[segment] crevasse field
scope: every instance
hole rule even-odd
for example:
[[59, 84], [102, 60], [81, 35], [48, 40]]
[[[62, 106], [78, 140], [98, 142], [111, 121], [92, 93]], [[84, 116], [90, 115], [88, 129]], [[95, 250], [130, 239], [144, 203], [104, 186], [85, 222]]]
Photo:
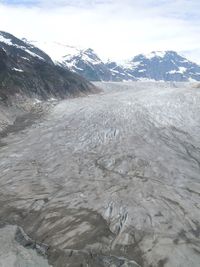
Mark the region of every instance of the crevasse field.
[[[165, 83], [132, 83], [97, 83], [103, 90], [102, 94], [63, 101], [57, 104], [48, 116], [23, 131], [10, 135], [2, 140], [4, 144], [0, 149], [0, 221], [2, 226], [0, 230], [0, 266], [11, 266], [33, 267], [37, 266], [118, 267], [133, 266], [150, 267], [200, 267], [200, 90], [191, 84]], [[38, 244], [39, 252], [27, 249], [16, 225]], [[48, 255], [48, 262], [41, 254]], [[44, 253], [40, 253], [43, 247]]]

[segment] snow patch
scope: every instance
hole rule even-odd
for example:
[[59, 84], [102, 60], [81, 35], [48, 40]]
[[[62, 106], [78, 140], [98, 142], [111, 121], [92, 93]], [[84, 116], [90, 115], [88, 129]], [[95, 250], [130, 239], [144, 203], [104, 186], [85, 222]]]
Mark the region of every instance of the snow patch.
[[22, 69], [12, 68], [12, 70], [19, 72], [24, 72]]
[[187, 70], [187, 68], [183, 67], [179, 67], [179, 69], [177, 70], [172, 70], [166, 73], [173, 74], [184, 74]]
[[0, 42], [2, 42], [8, 45], [13, 45], [13, 42], [12, 44], [11, 39], [6, 38], [1, 35], [0, 36]]
[[54, 62], [61, 62], [66, 59], [68, 60], [72, 59], [72, 57], [79, 54], [81, 50], [82, 49], [77, 48], [73, 46], [68, 45], [57, 42], [53, 42], [35, 41], [31, 41], [31, 43], [47, 53], [51, 57]]
[[143, 78], [139, 78], [136, 80], [143, 82], [149, 82], [152, 81], [150, 82], [155, 82], [155, 79]]
[[31, 61], [29, 59], [25, 57], [20, 57], [28, 61]]
[[48, 100], [49, 102], [54, 101], [56, 101], [56, 98], [52, 98], [54, 97], [51, 98]]
[[144, 69], [139, 70], [137, 71], [141, 73], [142, 72], [146, 72], [146, 70]]
[[38, 57], [39, 59], [43, 60], [45, 59], [40, 56], [31, 51], [25, 47], [24, 46], [20, 46], [16, 44], [13, 44], [11, 40], [11, 39], [3, 37], [4, 36], [0, 35], [0, 42], [2, 42], [10, 46], [14, 46], [15, 47], [23, 50], [30, 54], [30, 55], [34, 57]]
[[85, 54], [83, 50], [81, 53], [81, 56], [82, 60], [83, 60], [94, 65], [102, 64], [102, 61], [101, 60], [97, 58], [98, 59], [93, 59], [86, 54]]
[[74, 67], [78, 70], [84, 71], [82, 70], [85, 70], [76, 66]]
[[197, 80], [190, 77], [188, 80], [190, 82], [197, 82]]
[[178, 73], [178, 71], [176, 70], [172, 70], [166, 73], [173, 74]]
[[24, 50], [25, 50], [25, 51], [31, 55], [31, 56], [36, 57], [42, 60], [44, 60], [44, 58], [42, 58], [42, 57], [27, 49], [23, 47], [20, 48]]
[[65, 62], [64, 60], [62, 64], [66, 67], [71, 70], [75, 70], [73, 69], [76, 68], [76, 61], [74, 60], [70, 62], [66, 61]]
[[155, 57], [165, 58], [163, 57], [167, 54], [166, 53], [165, 51], [154, 51], [148, 54], [144, 55], [147, 59], [151, 59]]
[[33, 104], [37, 104], [43, 102], [41, 100], [37, 99], [35, 99], [33, 103]]
[[111, 71], [115, 73], [121, 73], [117, 70], [113, 69]]
[[126, 61], [128, 62], [124, 62], [124, 64], [122, 66], [123, 68], [128, 69], [134, 69], [138, 67], [141, 63], [140, 61]]
[[186, 72], [187, 70], [187, 68], [183, 67], [179, 67], [179, 73], [183, 73], [182, 74]]

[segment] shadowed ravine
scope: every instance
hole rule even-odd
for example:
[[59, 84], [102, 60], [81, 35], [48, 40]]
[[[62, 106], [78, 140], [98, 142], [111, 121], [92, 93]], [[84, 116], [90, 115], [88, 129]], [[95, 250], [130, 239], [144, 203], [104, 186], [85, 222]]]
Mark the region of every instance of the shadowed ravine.
[[[70, 99], [59, 103], [44, 119], [21, 131], [10, 134], [1, 139], [0, 156], [0, 247], [0, 266], [7, 266], [6, 261], [13, 259], [9, 266], [18, 266], [15, 262], [20, 262], [23, 267], [47, 266], [94, 267], [124, 266], [159, 267], [200, 267], [200, 129], [200, 90], [188, 84], [172, 86], [168, 84], [138, 83], [101, 83], [97, 84], [105, 89], [104, 93], [83, 98]], [[23, 232], [29, 236], [25, 242]]]

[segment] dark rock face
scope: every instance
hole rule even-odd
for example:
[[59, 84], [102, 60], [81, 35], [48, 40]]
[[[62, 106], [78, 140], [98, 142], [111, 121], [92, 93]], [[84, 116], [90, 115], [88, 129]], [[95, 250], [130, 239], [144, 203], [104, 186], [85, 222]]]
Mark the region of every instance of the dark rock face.
[[102, 61], [95, 53], [92, 49], [85, 49], [87, 50], [82, 50], [76, 55], [72, 55], [65, 56], [63, 61], [62, 64], [66, 67], [82, 76], [91, 81], [109, 81], [113, 79], [112, 74], [112, 73]]
[[125, 67], [126, 72], [138, 79], [152, 79], [157, 81], [161, 80], [166, 81], [191, 81], [193, 80], [200, 81], [200, 66], [194, 63], [179, 55], [173, 51], [167, 51], [165, 52], [153, 52], [146, 56], [141, 54], [133, 58], [129, 63], [129, 67]]
[[119, 81], [136, 80], [133, 76], [125, 71], [124, 67], [119, 65], [115, 62], [110, 62], [104, 63], [91, 48], [84, 50], [80, 50], [78, 54], [73, 55], [69, 55], [65, 56], [63, 61], [61, 65], [79, 74], [87, 79], [91, 81], [115, 81], [115, 82]]
[[119, 65], [115, 62], [107, 62], [106, 65], [108, 69], [112, 72], [112, 78], [113, 76], [112, 80], [117, 81], [125, 81], [123, 80], [127, 81], [130, 80], [135, 81], [136, 79], [132, 74], [126, 71], [124, 67]]
[[50, 97], [55, 97], [62, 98], [69, 96], [78, 95], [82, 93], [87, 93], [95, 90], [94, 86], [83, 78], [76, 74], [59, 66], [54, 64], [50, 57], [42, 51], [34, 46], [17, 38], [10, 34], [5, 32], [0, 32], [0, 99], [7, 100], [14, 95], [24, 95], [30, 97], [36, 97], [42, 99], [47, 99]]

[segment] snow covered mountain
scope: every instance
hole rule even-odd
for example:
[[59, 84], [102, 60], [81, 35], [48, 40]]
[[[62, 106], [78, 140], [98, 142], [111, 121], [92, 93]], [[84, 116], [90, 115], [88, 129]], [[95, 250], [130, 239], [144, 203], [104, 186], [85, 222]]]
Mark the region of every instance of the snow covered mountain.
[[131, 73], [127, 72], [125, 68], [123, 67], [125, 66], [122, 66], [113, 61], [109, 61], [105, 64], [107, 68], [111, 71], [112, 75], [112, 80], [115, 81], [133, 81], [137, 80]]
[[81, 48], [67, 45], [56, 42], [46, 42], [30, 41], [30, 43], [35, 45], [50, 55], [54, 62], [82, 76], [91, 81], [119, 81], [128, 80], [128, 78], [133, 76], [129, 74], [124, 73], [123, 67], [118, 66], [115, 62], [111, 62], [105, 63], [102, 61], [94, 50], [90, 48], [86, 49]]
[[109, 61], [105, 63], [100, 59], [92, 49], [87, 49], [85, 50], [80, 50], [75, 54], [69, 54], [63, 57], [62, 61], [61, 61], [64, 66], [77, 73], [92, 81], [136, 81], [134, 80], [143, 81], [147, 80], [158, 81], [200, 81], [200, 66], [192, 62], [181, 56], [177, 53], [173, 51], [157, 52], [153, 52], [149, 54], [145, 55], [141, 54], [136, 56], [132, 59], [122, 65]]
[[46, 99], [50, 97], [64, 97], [68, 95], [73, 95], [85, 92], [91, 92], [94, 88], [94, 86], [83, 78], [76, 74], [55, 64], [47, 54], [35, 46], [8, 33], [4, 32], [0, 32], [0, 99], [8, 100], [12, 96], [20, 95], [24, 96], [41, 98], [42, 99]]
[[63, 44], [59, 42], [40, 41], [30, 40], [23, 38], [23, 40], [29, 44], [33, 45], [39, 48], [43, 51], [48, 54], [55, 63], [57, 62], [61, 62], [63, 61], [63, 57], [67, 55], [76, 55], [80, 52], [81, 48], [70, 45]]
[[134, 80], [143, 81], [147, 80], [158, 81], [200, 81], [200, 66], [188, 60], [184, 57], [173, 51], [158, 51], [147, 54], [140, 54], [134, 57], [123, 64], [119, 64], [113, 61], [103, 62], [94, 50], [90, 48], [86, 49], [67, 45], [56, 42], [43, 42], [33, 41], [29, 42], [25, 40], [27, 44], [36, 46], [47, 53], [53, 60], [57, 64], [82, 76], [91, 81], [136, 81]]
[[60, 62], [61, 65], [81, 75], [87, 79], [91, 81], [121, 81], [136, 80], [134, 76], [131, 74], [127, 72], [126, 71], [123, 66], [118, 65], [116, 62], [110, 61], [104, 63], [95, 52], [93, 49], [89, 48], [90, 49], [84, 49], [76, 50], [76, 53], [68, 53], [67, 55], [63, 56], [62, 60]]
[[79, 50], [78, 53], [72, 55], [68, 55], [64, 56], [62, 61], [62, 65], [79, 74], [92, 81], [108, 81], [113, 80], [112, 73], [103, 62], [91, 48], [83, 50]]
[[200, 66], [190, 61], [173, 51], [165, 51], [163, 52], [159, 51], [157, 52], [153, 52], [147, 55], [141, 54], [136, 56], [126, 64], [123, 66], [126, 72], [139, 80], [146, 80], [146, 79], [150, 80], [161, 81], [159, 80], [168, 81], [200, 81]]

